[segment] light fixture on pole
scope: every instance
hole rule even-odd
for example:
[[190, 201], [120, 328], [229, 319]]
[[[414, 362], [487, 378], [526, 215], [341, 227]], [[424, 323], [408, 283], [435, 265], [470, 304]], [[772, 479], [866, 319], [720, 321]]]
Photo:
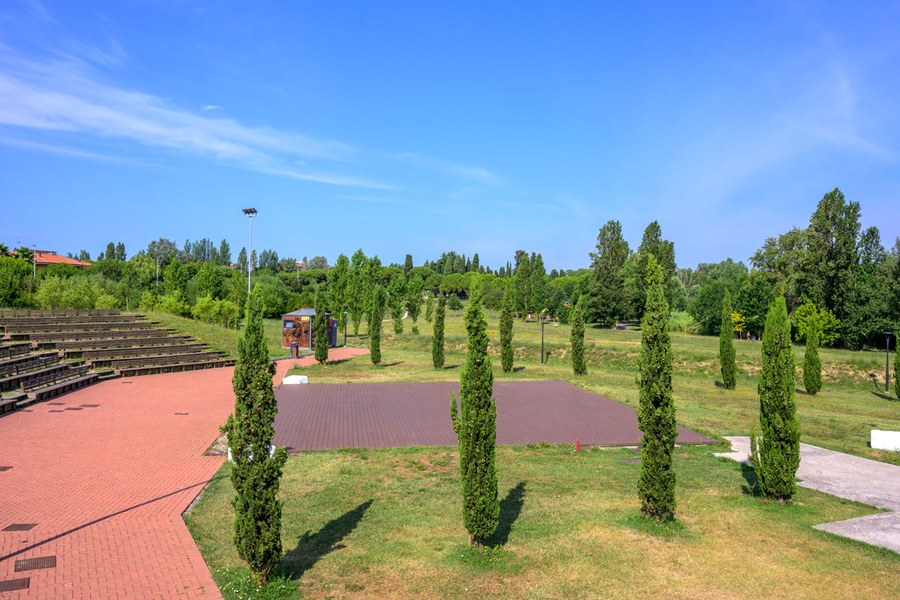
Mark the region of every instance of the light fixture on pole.
[[883, 333], [886, 337], [886, 352], [885, 375], [885, 393], [889, 392], [889, 361], [890, 339], [894, 332], [886, 331]]
[[254, 208], [244, 208], [243, 213], [248, 217], [249, 225], [249, 244], [247, 256], [248, 280], [248, 297], [251, 290], [251, 279], [252, 263], [251, 259], [252, 251], [252, 218], [257, 215], [257, 210]]

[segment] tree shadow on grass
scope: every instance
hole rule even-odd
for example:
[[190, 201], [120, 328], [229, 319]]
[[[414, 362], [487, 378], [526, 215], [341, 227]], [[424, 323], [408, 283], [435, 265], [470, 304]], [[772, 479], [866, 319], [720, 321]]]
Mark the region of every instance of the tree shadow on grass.
[[324, 556], [333, 551], [345, 547], [339, 542], [352, 532], [361, 520], [374, 500], [368, 500], [327, 523], [316, 534], [308, 531], [301, 536], [295, 548], [286, 554], [282, 560], [279, 571], [294, 580], [298, 579]]
[[898, 399], [897, 397], [883, 392], [877, 391], [873, 391], [872, 394], [882, 399], [890, 401], [897, 401]]
[[755, 497], [759, 497], [761, 492], [756, 474], [752, 467], [746, 462], [741, 462], [740, 465], [742, 475], [746, 483], [742, 487], [742, 492], [747, 495]]
[[397, 361], [390, 363], [382, 363], [381, 366], [385, 368], [397, 366], [402, 364], [406, 361]]
[[518, 518], [524, 504], [526, 482], [518, 482], [516, 487], [510, 489], [505, 497], [500, 503], [499, 520], [497, 528], [490, 538], [486, 541], [486, 545], [491, 547], [500, 546], [504, 546], [508, 541], [512, 526]]
[[330, 359], [324, 364], [329, 366], [332, 365], [338, 365], [343, 364], [348, 362], [352, 359], [350, 358], [344, 358], [340, 359]]
[[513, 372], [518, 373], [524, 371], [526, 367], [522, 366], [518, 366], [520, 367], [515, 367], [511, 370], [513, 370]]
[[455, 364], [453, 365], [447, 365], [442, 368], [442, 370], [454, 370], [460, 368], [461, 364]]
[[722, 389], [727, 389], [724, 383], [720, 381], [716, 380], [714, 382], [715, 387]]

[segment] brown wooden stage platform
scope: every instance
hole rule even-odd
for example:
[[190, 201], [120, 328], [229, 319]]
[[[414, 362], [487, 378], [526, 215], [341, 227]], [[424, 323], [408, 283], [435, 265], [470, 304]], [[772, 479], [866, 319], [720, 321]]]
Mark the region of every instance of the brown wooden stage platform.
[[[456, 446], [457, 440], [451, 426], [449, 412], [451, 392], [458, 395], [458, 383], [393, 383], [284, 385], [276, 389], [279, 411], [275, 424], [275, 445], [287, 447], [289, 451], [417, 446]], [[637, 426], [636, 410], [562, 381], [524, 382], [499, 381], [493, 384], [497, 407], [497, 444], [502, 445], [522, 445], [531, 443], [576, 444], [606, 446], [638, 446], [642, 435]], [[715, 441], [679, 426], [678, 444], [701, 444]]]

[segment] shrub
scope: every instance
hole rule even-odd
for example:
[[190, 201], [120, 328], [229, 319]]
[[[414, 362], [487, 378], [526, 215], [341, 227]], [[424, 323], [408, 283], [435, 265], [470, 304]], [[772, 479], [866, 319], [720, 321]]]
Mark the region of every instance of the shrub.
[[451, 294], [447, 302], [447, 307], [451, 310], [463, 310], [463, 305], [460, 299], [456, 294]]
[[102, 293], [98, 295], [95, 301], [94, 308], [99, 309], [113, 309], [119, 307], [119, 303], [118, 299], [111, 295], [106, 293]]
[[372, 311], [369, 317], [368, 329], [369, 339], [370, 358], [373, 365], [380, 365], [381, 359], [380, 343], [382, 326], [382, 321], [385, 309], [386, 297], [385, 291], [380, 285], [376, 285], [373, 295]]

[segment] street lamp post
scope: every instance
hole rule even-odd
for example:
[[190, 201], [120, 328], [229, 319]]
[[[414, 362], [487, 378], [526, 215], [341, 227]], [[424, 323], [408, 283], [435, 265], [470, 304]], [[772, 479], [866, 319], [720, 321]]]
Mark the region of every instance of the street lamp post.
[[32, 244], [33, 252], [33, 281], [37, 280], [36, 279], [36, 245]]
[[158, 295], [159, 274], [159, 255], [158, 250], [157, 248], [156, 255], [156, 291]]
[[252, 218], [257, 215], [257, 210], [254, 208], [244, 208], [243, 213], [248, 217], [249, 225], [249, 245], [247, 254], [248, 282], [248, 298], [251, 291], [251, 279], [252, 263], [251, 259], [252, 251]]
[[885, 393], [889, 392], [889, 361], [890, 339], [894, 332], [885, 331], [884, 333], [886, 337], [886, 355], [885, 378]]

